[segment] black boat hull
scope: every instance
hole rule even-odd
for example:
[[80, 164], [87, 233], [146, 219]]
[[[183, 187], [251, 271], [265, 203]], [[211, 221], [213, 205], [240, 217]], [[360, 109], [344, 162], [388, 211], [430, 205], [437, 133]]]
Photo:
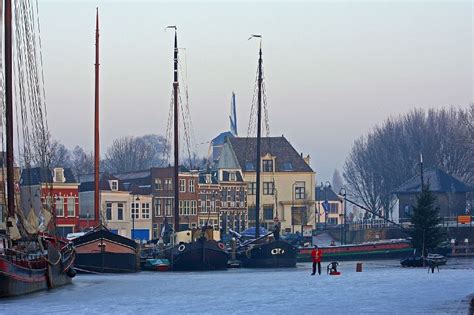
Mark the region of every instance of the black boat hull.
[[168, 258], [171, 263], [172, 270], [177, 271], [192, 271], [215, 270], [220, 270], [227, 269], [227, 264], [229, 256], [223, 244], [213, 240], [198, 240], [194, 242], [174, 246], [169, 252]]
[[91, 232], [73, 240], [76, 250], [76, 258], [75, 267], [78, 272], [116, 273], [127, 273], [139, 271], [138, 264], [138, 246], [134, 241], [116, 234], [104, 229]]
[[297, 248], [285, 241], [281, 240], [273, 241], [267, 243], [253, 244], [249, 247], [238, 252], [237, 259], [241, 261], [242, 267], [249, 268], [287, 268], [296, 267], [297, 257]]

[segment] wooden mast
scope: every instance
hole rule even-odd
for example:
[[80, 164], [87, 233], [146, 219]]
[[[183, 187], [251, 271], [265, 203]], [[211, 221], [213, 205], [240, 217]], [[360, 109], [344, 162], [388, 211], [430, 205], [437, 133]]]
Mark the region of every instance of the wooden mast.
[[96, 48], [95, 53], [95, 112], [94, 135], [94, 184], [95, 182], [94, 191], [94, 211], [95, 219], [101, 223], [100, 213], [99, 212], [100, 206], [99, 193], [100, 195], [99, 186], [99, 175], [100, 153], [99, 130], [99, 18], [98, 7], [96, 10], [96, 29], [95, 44]]
[[261, 118], [262, 86], [262, 56], [261, 39], [260, 44], [258, 66], [258, 97], [257, 120], [257, 134], [256, 165], [256, 225], [255, 236], [257, 239], [260, 235], [260, 224], [259, 220], [260, 206], [260, 191], [261, 155]]
[[179, 85], [178, 78], [178, 57], [177, 34], [177, 29], [178, 28], [174, 27], [175, 31], [174, 50], [174, 80], [173, 84], [174, 100], [174, 228], [175, 232], [179, 232], [179, 135], [178, 131], [179, 123], [178, 89]]
[[[5, 91], [6, 113], [6, 157], [7, 179], [7, 196], [8, 218], [15, 218], [15, 205], [14, 196], [15, 192], [14, 183], [14, 172], [13, 131], [13, 104], [12, 99], [13, 95], [12, 90], [12, 15], [11, 0], [6, 0], [5, 3], [4, 27], [5, 43]], [[7, 227], [12, 227], [12, 223], [8, 219], [7, 223]]]

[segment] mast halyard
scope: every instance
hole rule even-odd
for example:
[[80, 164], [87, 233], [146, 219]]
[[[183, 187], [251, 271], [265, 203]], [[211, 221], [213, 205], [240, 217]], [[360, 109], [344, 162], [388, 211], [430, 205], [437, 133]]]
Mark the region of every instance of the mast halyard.
[[96, 47], [95, 56], [95, 112], [94, 135], [94, 184], [95, 182], [94, 191], [94, 211], [95, 219], [102, 223], [99, 208], [100, 210], [99, 173], [100, 156], [99, 119], [99, 18], [98, 7], [96, 10], [96, 32], [95, 43]]
[[178, 56], [177, 33], [177, 26], [169, 26], [169, 28], [174, 28], [175, 32], [174, 47], [174, 77], [173, 86], [174, 108], [174, 181], [173, 179], [174, 185], [174, 228], [175, 232], [179, 232], [179, 167], [179, 135], [178, 131], [179, 123], [179, 119], [178, 92], [179, 85], [178, 78]]
[[[12, 13], [11, 0], [6, 0], [4, 6], [5, 10], [4, 17], [5, 53], [5, 91], [6, 113], [6, 157], [7, 179], [7, 196], [8, 218], [15, 218], [15, 207], [14, 196], [15, 192], [14, 185], [14, 172], [13, 129], [13, 114], [12, 71]], [[7, 232], [12, 226], [12, 221], [7, 220]]]

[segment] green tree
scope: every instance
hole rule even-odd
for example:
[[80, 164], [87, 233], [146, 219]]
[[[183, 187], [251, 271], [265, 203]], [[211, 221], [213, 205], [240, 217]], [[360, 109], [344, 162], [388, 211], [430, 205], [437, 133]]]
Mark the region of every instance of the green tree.
[[436, 198], [430, 190], [429, 185], [425, 185], [421, 193], [417, 198], [417, 205], [413, 210], [413, 214], [411, 220], [413, 227], [411, 231], [412, 243], [417, 252], [423, 253], [424, 255], [430, 250], [434, 249], [443, 239], [443, 233], [439, 225], [441, 223], [441, 219], [439, 215], [439, 209], [434, 204]]

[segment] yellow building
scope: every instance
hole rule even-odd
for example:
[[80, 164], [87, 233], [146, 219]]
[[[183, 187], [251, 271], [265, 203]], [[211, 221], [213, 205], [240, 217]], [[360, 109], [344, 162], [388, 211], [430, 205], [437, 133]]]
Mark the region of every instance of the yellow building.
[[[309, 157], [304, 157], [295, 150], [285, 137], [265, 137], [261, 139], [261, 187], [260, 191], [261, 197], [261, 207], [259, 213], [261, 225], [268, 229], [272, 229], [276, 220], [280, 221], [282, 232], [300, 232], [304, 230], [307, 236], [315, 226], [315, 198], [314, 194], [315, 180], [315, 173], [309, 165]], [[256, 158], [256, 138], [227, 138], [224, 144], [217, 163], [219, 169], [240, 169], [247, 186], [248, 226], [255, 226]]]

